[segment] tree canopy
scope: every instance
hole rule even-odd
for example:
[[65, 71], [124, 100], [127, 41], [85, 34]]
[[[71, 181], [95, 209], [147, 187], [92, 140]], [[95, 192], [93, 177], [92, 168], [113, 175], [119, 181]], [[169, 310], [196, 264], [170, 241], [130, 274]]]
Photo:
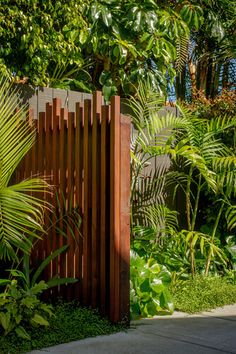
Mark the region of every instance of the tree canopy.
[[[225, 64], [235, 55], [235, 48], [232, 44], [235, 31], [235, 8], [232, 0], [169, 1], [153, 0], [62, 0], [58, 1], [48, 0], [0, 0], [0, 69], [15, 77], [16, 81], [26, 81], [34, 85], [79, 89], [90, 91], [96, 88], [102, 88], [106, 98], [115, 93], [124, 94], [132, 93], [137, 82], [142, 79], [149, 80], [158, 91], [165, 91], [168, 83], [173, 84], [177, 71], [179, 75], [177, 82], [177, 92], [179, 96], [185, 95], [186, 66], [187, 62], [193, 88], [206, 88], [206, 76], [211, 81], [215, 80], [214, 71], [219, 72]], [[194, 41], [194, 51], [190, 46]], [[216, 57], [219, 67], [215, 67]], [[208, 92], [213, 90], [207, 87]]]
[[[234, 0], [192, 0], [191, 3], [198, 5], [202, 12], [202, 22], [199, 29], [193, 28], [191, 31], [189, 40], [182, 54], [186, 53], [186, 62], [187, 66], [183, 66], [179, 73], [179, 77], [177, 80], [177, 95], [182, 99], [186, 98], [186, 78], [190, 76], [190, 86], [192, 90], [192, 96], [195, 97], [199, 91], [208, 97], [215, 97], [222, 88], [231, 88], [236, 82], [235, 72], [236, 44], [236, 8]], [[189, 8], [185, 12], [185, 20], [192, 18]]]
[[[173, 66], [177, 53], [177, 42], [179, 38], [189, 35], [189, 21], [184, 20], [183, 16], [167, 3], [159, 2], [152, 0], [125, 0], [82, 1], [78, 0], [67, 1], [37, 0], [24, 0], [16, 1], [1, 1], [0, 16], [0, 61], [2, 69], [8, 70], [11, 75], [15, 75], [17, 80], [28, 77], [28, 82], [37, 85], [55, 85], [63, 87], [82, 88], [88, 90], [103, 87], [104, 94], [108, 96], [112, 93], [127, 93], [132, 92], [132, 86], [140, 79], [149, 79], [158, 89], [165, 89], [168, 80], [172, 80], [176, 74]], [[194, 20], [198, 26], [197, 16]]]

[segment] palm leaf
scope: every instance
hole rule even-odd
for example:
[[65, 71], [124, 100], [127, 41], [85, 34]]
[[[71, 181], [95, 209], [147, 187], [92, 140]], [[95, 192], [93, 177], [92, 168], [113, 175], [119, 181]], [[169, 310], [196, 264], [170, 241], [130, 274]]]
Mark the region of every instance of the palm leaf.
[[228, 229], [231, 230], [235, 228], [236, 228], [236, 206], [234, 205], [230, 205], [227, 209], [225, 216], [226, 218]]
[[45, 180], [34, 178], [23, 181], [14, 185], [9, 184], [13, 174], [18, 165], [34, 144], [35, 138], [35, 130], [30, 127], [26, 118], [26, 112], [24, 108], [18, 109], [18, 101], [16, 91], [12, 89], [7, 80], [2, 79], [0, 83], [0, 259], [12, 258], [16, 258], [16, 250], [18, 248], [24, 252], [29, 253], [32, 243], [32, 237], [38, 237], [38, 233], [43, 233], [43, 216], [45, 207], [50, 207], [38, 198], [32, 196], [32, 193], [37, 192], [44, 191], [49, 188]]
[[176, 42], [176, 55], [175, 68], [177, 73], [180, 73], [184, 68], [187, 63], [189, 54], [189, 36], [187, 33], [183, 33], [181, 36], [177, 37]]

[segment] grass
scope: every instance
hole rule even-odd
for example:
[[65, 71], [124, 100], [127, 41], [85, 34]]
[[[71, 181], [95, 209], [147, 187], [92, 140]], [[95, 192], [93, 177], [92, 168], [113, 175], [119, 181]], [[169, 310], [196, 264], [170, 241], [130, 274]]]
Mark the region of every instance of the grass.
[[203, 311], [207, 311], [219, 307], [236, 303], [236, 285], [229, 283], [226, 279], [219, 277], [201, 277], [199, 276], [193, 279], [184, 281], [171, 289], [172, 294], [174, 299], [175, 310], [181, 311], [189, 313], [195, 313]]
[[31, 341], [24, 340], [19, 338], [13, 333], [5, 337], [3, 336], [0, 337], [0, 354], [11, 353], [24, 353], [36, 349], [41, 349], [46, 347], [81, 339], [88, 337], [92, 337], [100, 335], [110, 334], [125, 329], [125, 326], [121, 324], [115, 325], [111, 324], [107, 319], [101, 318], [97, 311], [96, 311], [78, 306], [78, 303], [75, 302], [71, 303], [59, 303], [55, 308], [54, 312], [55, 316], [50, 319], [50, 326], [45, 328], [41, 327], [27, 329], [31, 336]]

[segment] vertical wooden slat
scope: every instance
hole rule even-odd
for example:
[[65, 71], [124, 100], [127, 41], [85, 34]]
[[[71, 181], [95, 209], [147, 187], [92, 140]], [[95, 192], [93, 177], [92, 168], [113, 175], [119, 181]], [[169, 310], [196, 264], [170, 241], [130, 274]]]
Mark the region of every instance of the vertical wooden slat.
[[[60, 216], [59, 228], [63, 231], [61, 232], [66, 232], [66, 229], [63, 220], [64, 215], [66, 211], [66, 205], [65, 201], [66, 195], [66, 162], [67, 156], [66, 151], [66, 147], [67, 139], [66, 141], [67, 129], [67, 125], [68, 113], [66, 109], [62, 108], [60, 114], [60, 119], [59, 130], [60, 128], [59, 137], [59, 197], [60, 209], [59, 218]], [[66, 277], [66, 253], [62, 253], [59, 258], [59, 262], [60, 274], [61, 277]], [[60, 248], [67, 243], [65, 236], [59, 235], [59, 242]], [[60, 286], [60, 295], [65, 297], [66, 291], [65, 286]]]
[[[44, 140], [45, 132], [45, 112], [41, 112], [39, 113], [38, 122], [38, 148], [37, 152], [38, 168], [39, 176], [45, 178], [45, 170], [44, 172], [45, 167], [44, 163], [45, 149], [45, 138]], [[45, 257], [44, 250], [44, 245], [43, 240], [41, 240], [37, 243], [38, 251], [38, 262], [40, 262]]]
[[[82, 108], [79, 102], [76, 105], [76, 115], [75, 120], [76, 124], [75, 133], [75, 195], [75, 202], [76, 210], [82, 220], [82, 170], [83, 156], [82, 136], [83, 130], [82, 126], [83, 114], [83, 106]], [[75, 251], [75, 277], [80, 280], [75, 284], [75, 297], [81, 299], [82, 293], [81, 295], [82, 277], [82, 253], [83, 241], [80, 233], [77, 228], [75, 231], [76, 240], [77, 240]]]
[[83, 198], [84, 196], [83, 215], [83, 240], [84, 238], [83, 247], [83, 300], [84, 304], [91, 304], [91, 241], [91, 237], [90, 228], [91, 224], [89, 205], [90, 207], [91, 185], [91, 172], [90, 159], [89, 142], [90, 138], [89, 135], [91, 120], [91, 100], [84, 100], [84, 121], [83, 150], [83, 155], [84, 171], [83, 175], [84, 181], [83, 185], [84, 189]]
[[[45, 173], [51, 184], [52, 184], [52, 179], [51, 160], [51, 146], [52, 136], [51, 132], [52, 126], [52, 104], [48, 103], [46, 104], [45, 127]], [[48, 256], [51, 252], [51, 243], [50, 232], [47, 236], [46, 234], [46, 240], [44, 241], [45, 249], [45, 257]], [[51, 270], [51, 264], [50, 264], [45, 271], [47, 279], [51, 278], [52, 273]], [[45, 220], [45, 228], [48, 229], [50, 225], [49, 218], [52, 216], [47, 211], [47, 216]], [[48, 193], [45, 193], [45, 201], [47, 201], [52, 202], [50, 201]]]
[[[67, 154], [67, 210], [69, 213], [72, 211], [74, 204], [74, 190], [73, 186], [74, 170], [74, 121], [75, 117], [74, 113], [69, 112], [68, 121], [68, 131]], [[74, 277], [74, 246], [73, 235], [71, 235], [71, 231], [69, 225], [67, 228], [67, 233], [69, 248], [67, 252], [67, 277]], [[72, 298], [72, 289], [70, 285], [68, 285], [68, 299], [71, 300]]]
[[[33, 129], [35, 129], [35, 141], [29, 153], [30, 153], [30, 158], [29, 173], [29, 177], [31, 178], [35, 178], [37, 173], [37, 146], [38, 142], [37, 129], [37, 120], [35, 121], [33, 120], [32, 115], [32, 110], [29, 110], [29, 121], [32, 128]], [[31, 257], [36, 260], [38, 257], [38, 253], [37, 246], [36, 248], [35, 245], [32, 248], [31, 253]], [[31, 195], [33, 196], [33, 194], [31, 191]]]
[[93, 95], [93, 107], [92, 130], [92, 191], [92, 241], [91, 239], [92, 255], [91, 261], [92, 265], [92, 305], [94, 308], [98, 306], [99, 300], [99, 270], [100, 258], [99, 252], [100, 230], [100, 220], [99, 216], [100, 209], [98, 208], [100, 197], [100, 146], [99, 142], [100, 138], [100, 130], [101, 108], [102, 96], [101, 92], [97, 91]]
[[36, 130], [36, 135], [35, 142], [32, 147], [31, 150], [31, 164], [30, 168], [31, 172], [31, 177], [35, 176], [37, 173], [37, 167], [36, 169], [37, 163], [37, 159], [36, 155], [37, 149], [37, 142], [38, 137], [37, 134], [37, 120], [34, 121], [32, 118], [31, 122], [32, 128], [33, 126]]
[[111, 99], [111, 118], [110, 137], [111, 135], [110, 148], [111, 153], [110, 160], [110, 209], [110, 319], [115, 322], [119, 320], [120, 308], [120, 260], [119, 256], [120, 248], [120, 167], [120, 127], [120, 98], [114, 95]]
[[121, 165], [122, 167], [120, 173], [121, 173], [120, 196], [121, 203], [120, 208], [121, 208], [120, 213], [121, 226], [120, 231], [121, 234], [120, 251], [119, 255], [120, 259], [120, 316], [119, 320], [129, 322], [130, 316], [130, 303], [129, 288], [130, 286], [129, 282], [130, 266], [130, 155], [129, 153], [130, 149], [131, 123], [129, 118], [121, 115], [121, 152], [120, 156], [121, 160]]
[[110, 159], [109, 152], [110, 152], [109, 145], [109, 106], [102, 106], [101, 131], [101, 177], [100, 181], [101, 183], [100, 187], [101, 197], [100, 203], [101, 207], [100, 232], [101, 232], [100, 239], [100, 309], [102, 314], [104, 315], [108, 313], [109, 295], [109, 265], [108, 261], [109, 251], [109, 188], [110, 184], [109, 175], [109, 157]]
[[[58, 164], [59, 163], [58, 158], [58, 147], [59, 127], [59, 123], [61, 104], [61, 100], [57, 98], [53, 99], [52, 114], [52, 143], [51, 141], [52, 147], [52, 180], [54, 191], [52, 198], [52, 203], [54, 207], [54, 211], [52, 217], [52, 222], [54, 226], [58, 217], [58, 206], [57, 197], [59, 181]], [[58, 238], [57, 232], [55, 227], [52, 227], [50, 232], [52, 239], [52, 251], [55, 251], [59, 246]], [[52, 276], [56, 276], [58, 273], [58, 257], [52, 261]], [[55, 286], [52, 290], [53, 295], [58, 295], [58, 290]]]

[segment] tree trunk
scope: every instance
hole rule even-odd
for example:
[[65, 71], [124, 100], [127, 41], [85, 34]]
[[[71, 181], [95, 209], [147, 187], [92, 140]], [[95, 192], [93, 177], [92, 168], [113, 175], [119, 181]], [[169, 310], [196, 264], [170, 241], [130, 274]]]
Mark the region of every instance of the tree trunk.
[[219, 85], [220, 75], [222, 64], [220, 63], [218, 63], [215, 68], [214, 73], [214, 80], [212, 84], [211, 93], [211, 98], [213, 98], [218, 95], [219, 89]]
[[179, 73], [176, 77], [176, 82], [175, 86], [177, 99], [179, 99], [184, 101], [185, 100], [186, 92], [186, 68], [184, 67], [181, 73]]
[[206, 83], [207, 79], [208, 65], [208, 61], [206, 60], [201, 60], [203, 61], [199, 61], [197, 68], [197, 75], [198, 77], [197, 88], [203, 92], [205, 95], [206, 93]]
[[224, 64], [223, 69], [222, 82], [222, 86], [223, 88], [227, 88], [228, 84], [229, 68], [229, 62], [228, 62]]
[[192, 93], [192, 99], [196, 98], [197, 93], [196, 78], [196, 66], [193, 62], [191, 58], [190, 58], [188, 62], [189, 71], [191, 83]]
[[209, 59], [207, 67], [207, 72], [206, 79], [205, 90], [207, 99], [209, 97], [210, 97], [212, 86], [213, 81], [214, 77], [214, 72], [213, 74], [214, 69], [214, 65], [212, 61], [212, 59]]

